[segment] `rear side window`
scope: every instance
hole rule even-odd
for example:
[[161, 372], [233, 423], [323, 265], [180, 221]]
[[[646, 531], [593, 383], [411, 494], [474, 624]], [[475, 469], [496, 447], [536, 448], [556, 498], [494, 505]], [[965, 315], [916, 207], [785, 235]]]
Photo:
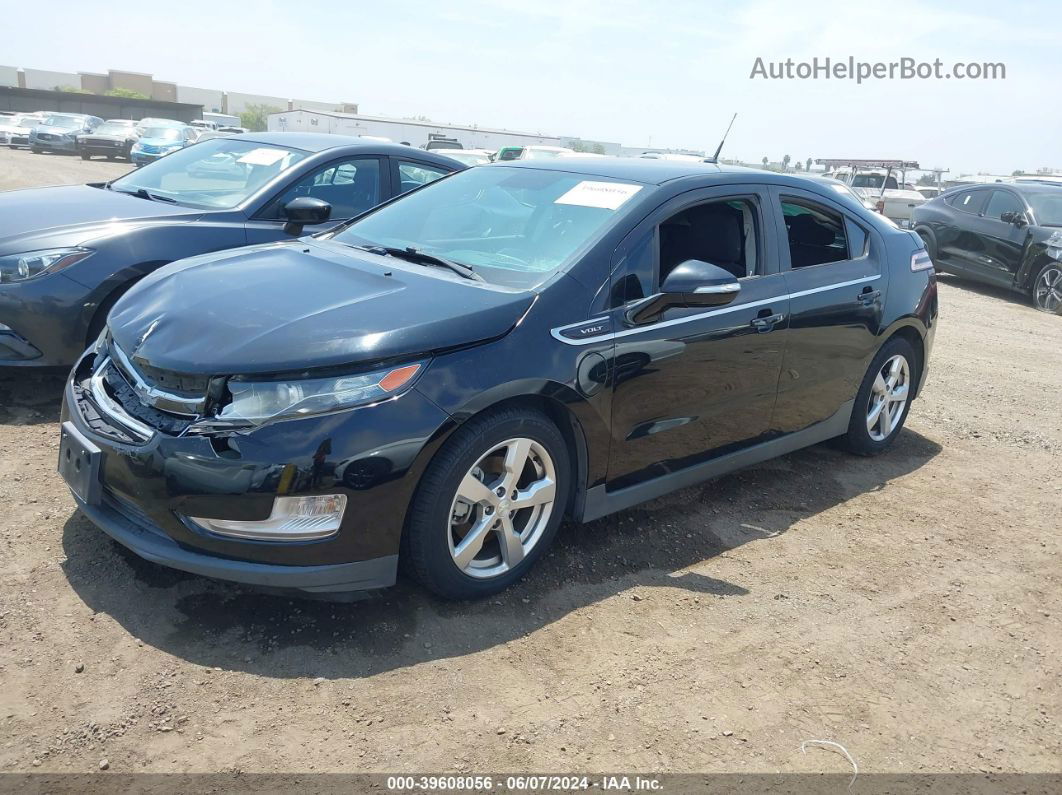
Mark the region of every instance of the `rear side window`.
[[[846, 225], [844, 217], [836, 211], [809, 201], [784, 198], [781, 204], [789, 245], [791, 268], [796, 269], [846, 260], [850, 258]], [[855, 256], [862, 254], [861, 249]]]
[[994, 190], [983, 214], [989, 218], [1000, 220], [1002, 213], [1007, 212], [1024, 213], [1024, 206], [1017, 196], [1008, 191], [1002, 190]]
[[987, 191], [976, 190], [978, 191], [962, 191], [945, 198], [946, 202], [957, 209], [966, 212], [976, 214], [980, 213], [985, 201]]
[[399, 193], [404, 193], [436, 180], [449, 173], [443, 169], [414, 162], [400, 161], [398, 167], [400, 184]]

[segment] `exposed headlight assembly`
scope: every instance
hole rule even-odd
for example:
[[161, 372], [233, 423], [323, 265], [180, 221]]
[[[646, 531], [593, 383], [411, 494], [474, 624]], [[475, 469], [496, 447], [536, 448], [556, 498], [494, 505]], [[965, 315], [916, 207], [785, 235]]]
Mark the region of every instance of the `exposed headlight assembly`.
[[23, 281], [63, 269], [91, 255], [94, 251], [85, 248], [71, 247], [27, 252], [0, 257], [0, 283], [6, 283]]
[[228, 382], [228, 389], [233, 399], [219, 413], [218, 420], [255, 426], [277, 419], [289, 419], [332, 412], [346, 408], [374, 403], [397, 396], [410, 386], [422, 369], [423, 361], [362, 374], [294, 381], [256, 381], [233, 377]]

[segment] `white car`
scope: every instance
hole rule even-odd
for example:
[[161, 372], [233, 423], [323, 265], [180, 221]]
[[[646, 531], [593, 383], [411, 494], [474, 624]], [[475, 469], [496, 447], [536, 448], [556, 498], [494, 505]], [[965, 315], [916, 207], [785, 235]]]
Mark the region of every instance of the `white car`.
[[552, 159], [563, 155], [576, 154], [572, 148], [543, 145], [531, 145], [523, 147], [523, 151], [518, 159], [524, 160], [545, 159]]
[[34, 114], [18, 114], [11, 116], [0, 117], [0, 145], [5, 145], [12, 148], [29, 147], [29, 133], [32, 128], [41, 123], [43, 114], [32, 113]]
[[459, 149], [448, 150], [437, 150], [437, 153], [458, 161], [468, 166], [482, 165], [489, 164], [493, 158], [493, 153], [483, 149]]

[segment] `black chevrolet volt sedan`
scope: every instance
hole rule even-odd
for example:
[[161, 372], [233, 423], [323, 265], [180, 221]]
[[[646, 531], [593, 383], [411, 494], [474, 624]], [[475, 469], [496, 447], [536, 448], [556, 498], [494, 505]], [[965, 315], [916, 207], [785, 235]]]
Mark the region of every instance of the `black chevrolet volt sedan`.
[[70, 366], [99, 334], [111, 306], [141, 277], [176, 259], [255, 243], [286, 239], [326, 229], [407, 190], [465, 166], [446, 157], [402, 146], [337, 135], [289, 133], [258, 133], [208, 140], [175, 152], [111, 182], [0, 192], [0, 367]]
[[246, 583], [319, 592], [378, 588], [394, 583], [399, 562], [432, 591], [453, 599], [493, 594], [520, 578], [548, 548], [564, 516], [585, 522], [722, 473], [832, 438], [865, 456], [883, 451], [895, 440], [925, 377], [937, 318], [936, 277], [921, 240], [812, 180], [754, 171], [666, 161], [573, 158], [480, 166], [440, 179], [323, 234], [184, 259], [145, 277], [117, 302], [101, 335], [75, 366], [65, 390], [59, 465], [82, 511], [105, 532], [144, 558], [186, 571]]
[[937, 270], [1005, 288], [1027, 296], [1039, 311], [1062, 315], [1062, 184], [1028, 183], [978, 185], [956, 188], [917, 208], [913, 216], [914, 227], [923, 238]]

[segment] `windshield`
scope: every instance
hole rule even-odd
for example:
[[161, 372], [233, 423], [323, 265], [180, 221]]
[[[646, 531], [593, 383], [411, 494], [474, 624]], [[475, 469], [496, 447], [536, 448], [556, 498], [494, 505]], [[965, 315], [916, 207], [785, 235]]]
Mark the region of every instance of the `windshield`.
[[27, 118], [22, 118], [16, 121], [16, 126], [23, 128], [31, 128], [39, 124], [40, 124], [40, 119], [36, 117], [25, 117]]
[[109, 184], [112, 189], [133, 192], [142, 189], [188, 206], [209, 209], [229, 209], [235, 207], [277, 175], [289, 169], [307, 156], [307, 152], [286, 147], [262, 144], [230, 138], [216, 138], [181, 149], [122, 177]]
[[843, 196], [855, 201], [858, 205], [863, 206], [862, 200], [853, 190], [843, 183], [830, 182], [829, 185], [832, 189]]
[[44, 121], [44, 126], [58, 127], [64, 129], [80, 129], [84, 124], [81, 119], [71, 117], [51, 116]]
[[125, 135], [132, 129], [127, 125], [116, 123], [105, 123], [94, 130], [96, 135]]
[[1062, 188], [1057, 194], [1039, 193], [1027, 194], [1026, 197], [1033, 212], [1038, 225], [1045, 226], [1062, 226]]
[[560, 171], [492, 166], [462, 171], [433, 183], [375, 211], [334, 233], [334, 240], [351, 245], [411, 248], [470, 266], [487, 282], [527, 289], [541, 283], [576, 256], [617, 218], [619, 208], [644, 186]]
[[149, 139], [178, 140], [182, 140], [182, 132], [179, 128], [167, 127], [155, 127], [142, 129], [142, 137]]

